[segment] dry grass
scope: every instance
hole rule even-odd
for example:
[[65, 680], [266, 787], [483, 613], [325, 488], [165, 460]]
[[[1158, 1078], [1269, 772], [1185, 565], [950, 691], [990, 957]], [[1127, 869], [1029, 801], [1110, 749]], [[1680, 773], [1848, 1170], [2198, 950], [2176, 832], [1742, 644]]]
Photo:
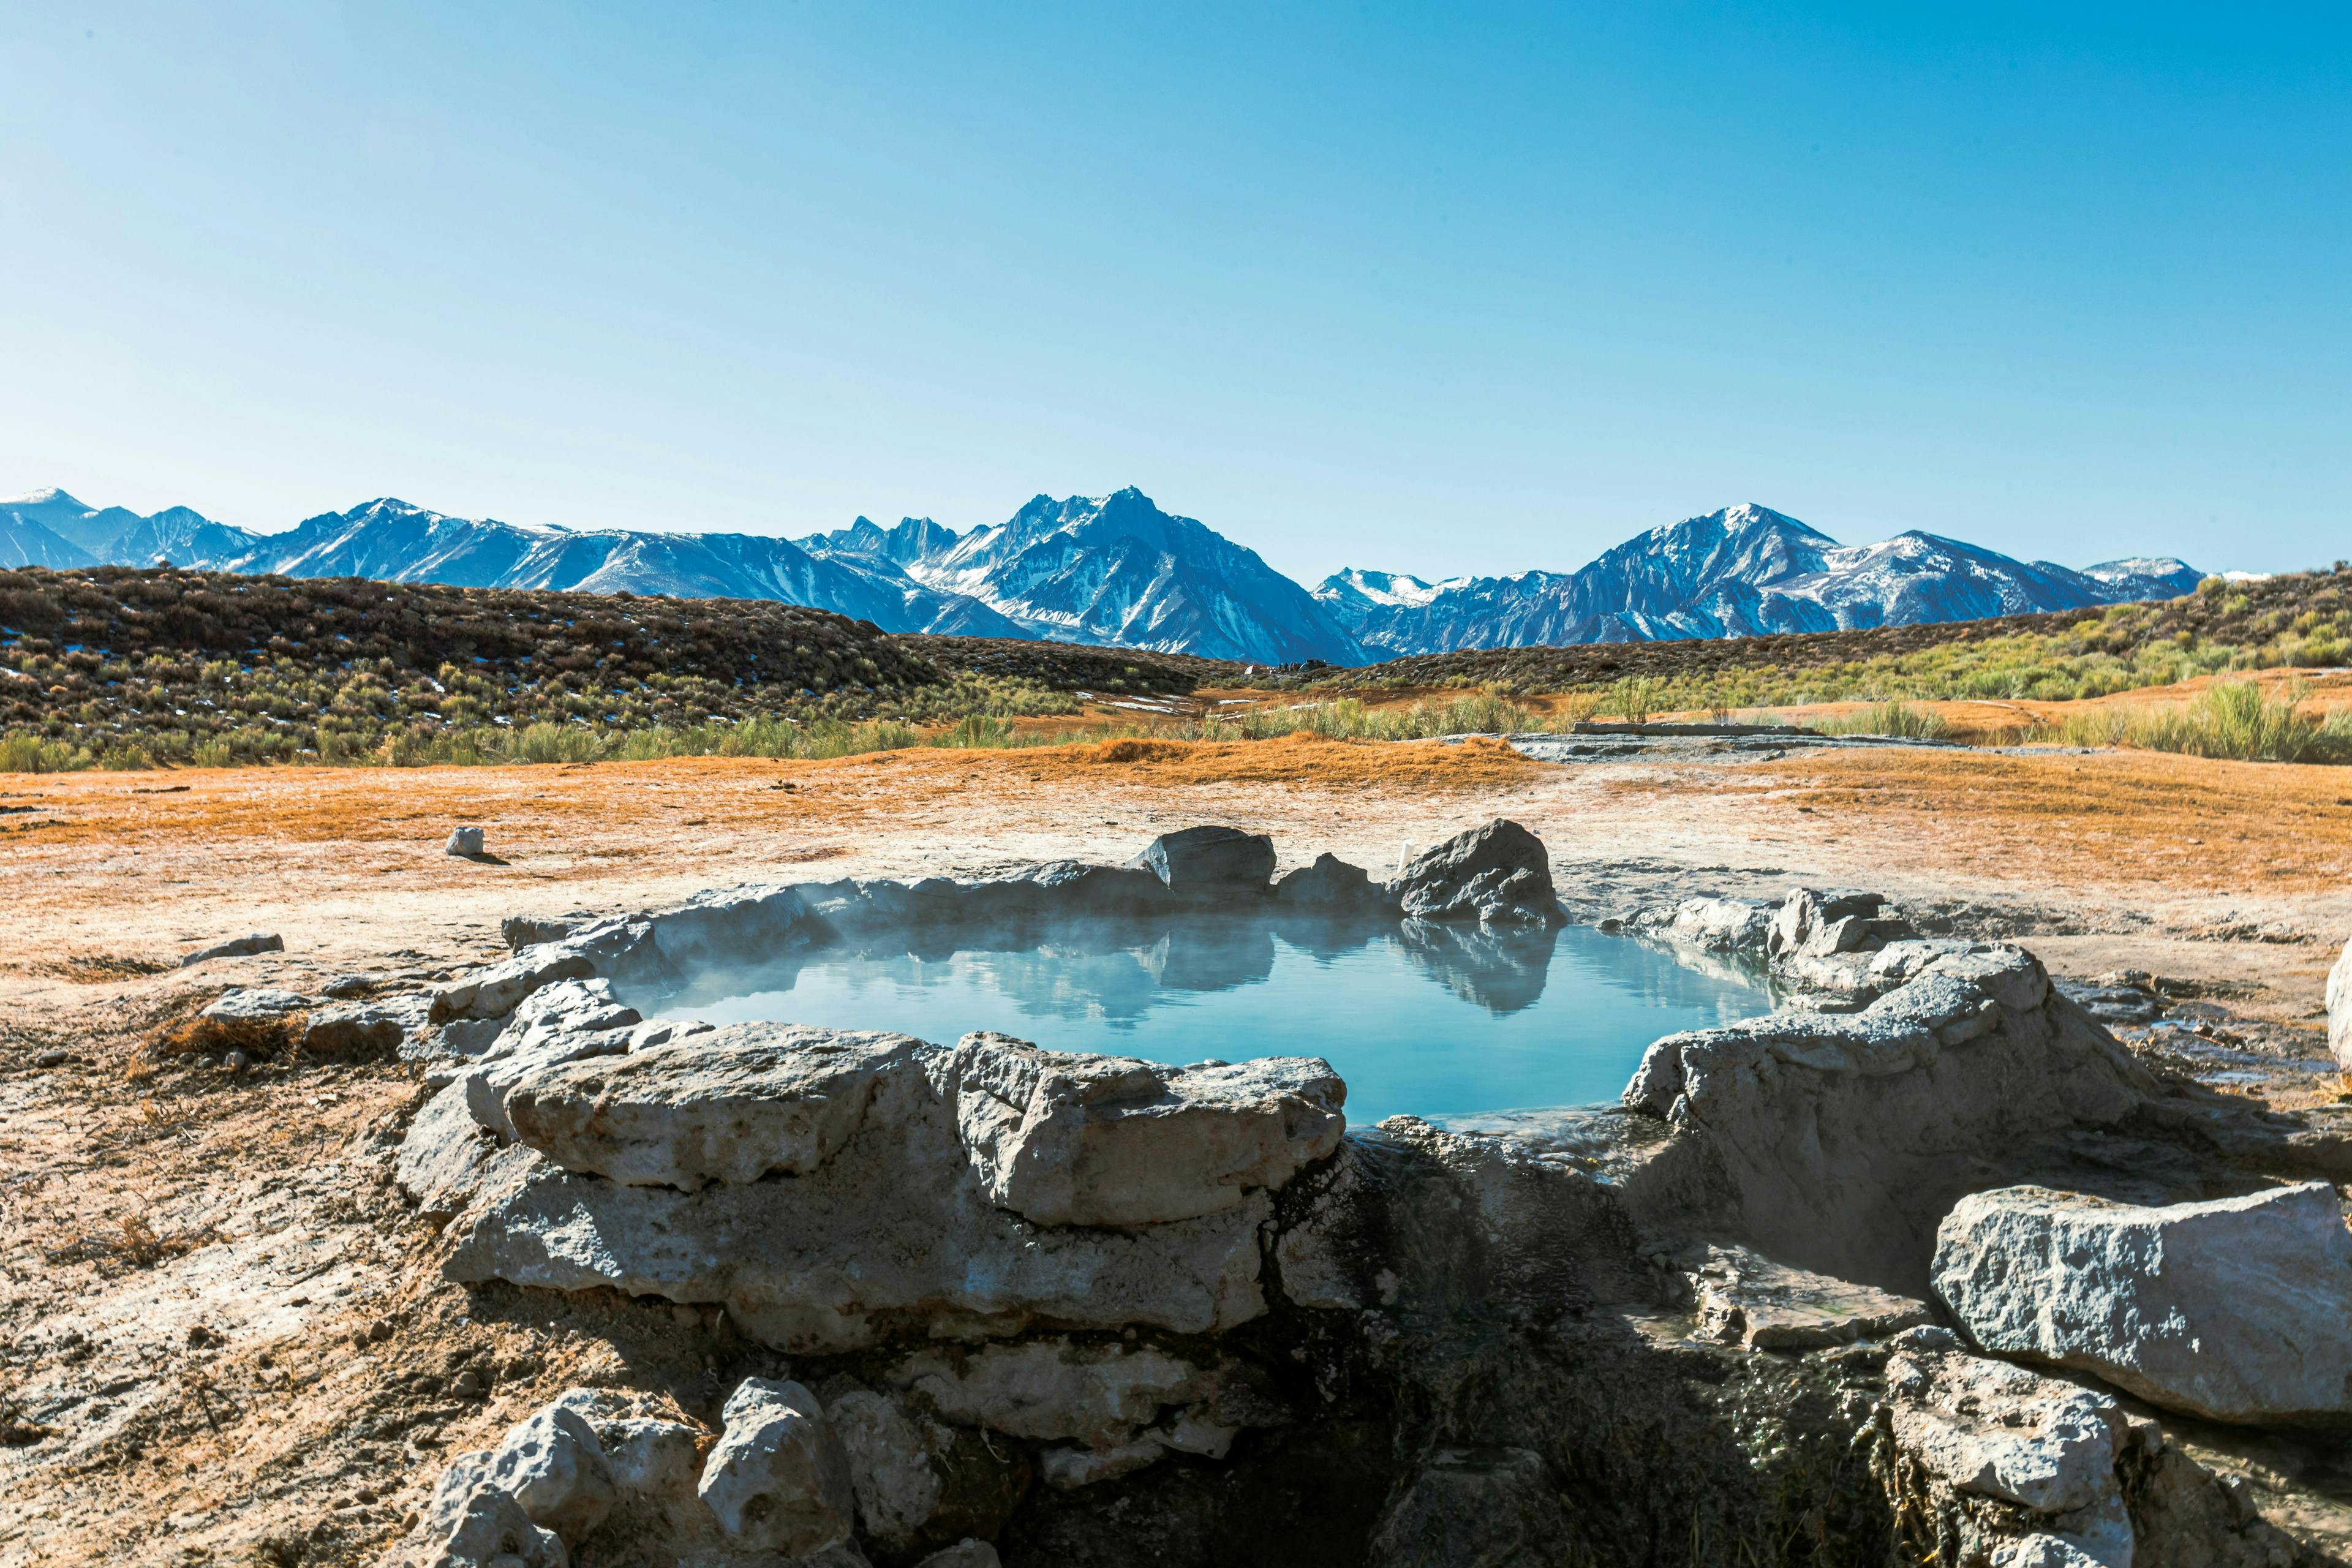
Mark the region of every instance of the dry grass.
[[2272, 893], [2339, 889], [2352, 872], [2352, 779], [2336, 767], [2210, 761], [2168, 754], [2122, 752], [2084, 755], [2005, 755], [1906, 750], [1792, 759], [1759, 769], [1756, 781], [1786, 789], [1828, 829], [1901, 836], [1921, 870], [2086, 886], [2153, 885], [2173, 891]]

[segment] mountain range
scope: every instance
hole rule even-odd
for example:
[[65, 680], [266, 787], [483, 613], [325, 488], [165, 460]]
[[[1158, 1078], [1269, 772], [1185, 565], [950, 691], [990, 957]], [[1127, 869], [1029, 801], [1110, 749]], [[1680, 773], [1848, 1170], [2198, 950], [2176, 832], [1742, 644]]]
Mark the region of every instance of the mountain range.
[[1055, 639], [1175, 651], [1268, 665], [1318, 659], [1340, 665], [1453, 648], [1737, 636], [1953, 620], [2172, 596], [2193, 589], [2200, 574], [2174, 558], [2118, 560], [2075, 571], [1913, 531], [1873, 545], [1847, 546], [1770, 508], [1742, 504], [1655, 529], [1615, 547], [1579, 570], [1435, 581], [1359, 568], [1336, 573], [1310, 591], [1196, 520], [1169, 514], [1133, 487], [1099, 498], [1035, 496], [1005, 522], [961, 531], [913, 517], [887, 529], [862, 516], [845, 528], [801, 537], [563, 528], [452, 517], [385, 497], [268, 534], [219, 522], [182, 506], [142, 516], [121, 507], [92, 508], [58, 489], [0, 500], [0, 565], [175, 564], [209, 570], [312, 577], [359, 576], [489, 586], [783, 600], [836, 611], [891, 631]]

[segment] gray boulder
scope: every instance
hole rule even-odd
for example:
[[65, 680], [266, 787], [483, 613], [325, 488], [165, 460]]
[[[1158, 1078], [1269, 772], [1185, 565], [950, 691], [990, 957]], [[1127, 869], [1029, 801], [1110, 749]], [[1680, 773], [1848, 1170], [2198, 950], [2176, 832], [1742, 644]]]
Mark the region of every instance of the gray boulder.
[[898, 1403], [881, 1394], [861, 1389], [836, 1395], [826, 1413], [847, 1456], [853, 1489], [863, 1526], [870, 1536], [897, 1545], [910, 1541], [938, 1508], [944, 1491], [944, 1478], [932, 1458], [934, 1446], [924, 1429], [929, 1423], [908, 1414]]
[[1562, 924], [1566, 919], [1554, 890], [1548, 854], [1540, 840], [1522, 826], [1499, 818], [1459, 834], [1411, 858], [1386, 889], [1407, 916], [1433, 921], [1475, 921], [1496, 923]]
[[284, 951], [284, 942], [278, 933], [254, 933], [247, 936], [224, 941], [186, 955], [181, 960], [181, 967], [188, 967], [217, 958], [248, 956]]
[[514, 1498], [532, 1521], [576, 1542], [604, 1521], [612, 1508], [615, 1483], [596, 1432], [580, 1414], [559, 1402], [537, 1410], [509, 1431], [493, 1453], [488, 1471], [491, 1483]]
[[497, 1485], [492, 1477], [493, 1454], [487, 1450], [460, 1454], [446, 1468], [411, 1535], [388, 1559], [401, 1568], [568, 1568], [568, 1554], [557, 1534], [534, 1522], [511, 1494]]
[[1169, 890], [1181, 893], [1222, 893], [1265, 890], [1275, 868], [1276, 858], [1271, 837], [1227, 826], [1202, 826], [1158, 837], [1130, 864], [1153, 873]]
[[562, 939], [570, 933], [574, 922], [564, 920], [520, 915], [504, 917], [500, 925], [501, 937], [510, 951], [519, 952], [527, 947]]
[[478, 858], [485, 854], [485, 837], [483, 828], [477, 826], [460, 826], [453, 828], [445, 846], [445, 853], [452, 857]]
[[2331, 971], [2326, 987], [2325, 999], [2330, 1047], [2336, 1060], [2346, 1071], [2352, 1072], [2352, 941], [2348, 942]]
[[953, 1094], [958, 1130], [991, 1200], [1043, 1225], [1139, 1226], [1192, 1218], [1237, 1207], [1252, 1191], [1278, 1188], [1301, 1167], [1330, 1154], [1345, 1129], [1344, 1084], [1320, 1058], [1271, 1058], [1236, 1064], [1172, 1068], [1131, 1058], [1047, 1051], [1008, 1037], [980, 1032], [965, 1037], [940, 1070]]
[[1935, 1288], [1973, 1339], [1987, 1350], [2086, 1371], [2159, 1405], [2223, 1421], [2255, 1422], [2352, 1415], [2352, 1246], [2332, 1186], [2310, 1183], [2236, 1198], [2152, 1208], [2031, 1186], [1979, 1193], [1960, 1200], [1939, 1226], [1933, 1268]]
[[352, 1057], [387, 1055], [397, 1052], [411, 1026], [410, 1011], [374, 1001], [345, 1001], [317, 1009], [309, 1015], [301, 1037], [302, 1048], [316, 1055]]
[[1907, 1348], [1888, 1360], [1895, 1449], [1910, 1466], [1898, 1478], [1915, 1495], [1915, 1515], [1949, 1537], [1950, 1552], [1927, 1561], [2132, 1568], [2136, 1536], [2116, 1468], [2129, 1427], [2119, 1406], [2102, 1394], [2009, 1365], [1956, 1352]]
[[1285, 906], [1304, 910], [1334, 911], [1376, 908], [1391, 902], [1384, 889], [1373, 883], [1369, 872], [1327, 853], [1318, 856], [1311, 865], [1293, 869], [1276, 884], [1274, 896]]
[[801, 1558], [850, 1540], [855, 1505], [848, 1459], [814, 1395], [797, 1382], [746, 1379], [729, 1398], [723, 1409], [724, 1431], [705, 1465], [698, 1491], [724, 1532], [743, 1548]]

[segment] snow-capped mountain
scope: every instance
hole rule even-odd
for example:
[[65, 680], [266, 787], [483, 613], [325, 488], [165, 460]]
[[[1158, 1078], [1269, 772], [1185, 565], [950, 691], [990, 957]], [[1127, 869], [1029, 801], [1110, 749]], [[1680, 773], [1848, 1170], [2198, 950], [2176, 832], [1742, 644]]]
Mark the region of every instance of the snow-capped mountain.
[[306, 577], [358, 576], [490, 587], [523, 587], [704, 597], [773, 598], [830, 609], [898, 632], [939, 630], [1003, 637], [1030, 635], [982, 605], [940, 593], [909, 578], [885, 555], [813, 553], [783, 539], [741, 534], [658, 533], [620, 530], [587, 531], [452, 517], [387, 497], [310, 518], [286, 532], [265, 534], [214, 521], [187, 508], [172, 508], [143, 518], [122, 508], [93, 510], [61, 491], [47, 490], [0, 503], [0, 563], [73, 567], [110, 562], [147, 566], [162, 560], [202, 569]]
[[976, 598], [1040, 637], [1079, 642], [1131, 646], [1269, 664], [1302, 661], [1359, 662], [1362, 649], [1306, 588], [1269, 568], [1259, 556], [1192, 520], [1166, 513], [1132, 486], [1102, 498], [1037, 496], [1005, 523], [975, 529], [942, 553], [911, 563], [908, 574], [939, 589]]
[[1843, 546], [1797, 519], [1745, 503], [1655, 529], [1614, 547], [1578, 571], [1453, 580], [1425, 594], [1376, 595], [1366, 589], [1397, 581], [1381, 573], [1347, 572], [1325, 580], [1315, 595], [1375, 655], [1402, 655], [1467, 647], [1552, 645], [1749, 635], [1951, 621], [2170, 596], [2193, 590], [2200, 574], [2178, 560], [2142, 558], [2074, 571], [2047, 563], [2025, 563], [1963, 542], [1913, 531], [1871, 545]]
[[868, 519], [795, 541], [748, 534], [575, 530], [453, 517], [386, 497], [269, 535], [217, 522], [182, 506], [142, 516], [121, 507], [96, 509], [54, 488], [0, 501], [0, 566], [177, 563], [213, 570], [688, 596], [773, 598], [833, 610], [893, 631], [1056, 638], [1279, 664], [1316, 658], [1336, 663], [1455, 648], [1720, 637], [1956, 620], [2171, 596], [2193, 590], [2200, 574], [2174, 558], [2130, 558], [2073, 571], [1913, 531], [1874, 544], [1847, 546], [1770, 508], [1742, 504], [1653, 530], [1611, 549], [1580, 570], [1442, 580], [1350, 568], [1327, 578], [1312, 594], [1198, 521], [1169, 514], [1132, 487], [1101, 498], [1036, 496], [1005, 522], [962, 532], [915, 517], [886, 529]]

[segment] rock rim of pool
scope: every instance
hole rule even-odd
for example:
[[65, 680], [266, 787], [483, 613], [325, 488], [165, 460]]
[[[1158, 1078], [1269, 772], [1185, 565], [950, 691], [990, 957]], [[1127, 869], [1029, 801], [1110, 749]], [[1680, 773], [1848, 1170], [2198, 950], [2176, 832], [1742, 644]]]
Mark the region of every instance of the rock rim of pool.
[[[1397, 1567], [1499, 1560], [1514, 1540], [1572, 1541], [1593, 1563], [1635, 1562], [1622, 1542], [1690, 1537], [1694, 1551], [1810, 1531], [1816, 1560], [2096, 1561], [2297, 1562], [2295, 1546], [2178, 1445], [2101, 1391], [1977, 1352], [1944, 1324], [1930, 1270], [1939, 1225], [1975, 1192], [2024, 1184], [2159, 1210], [2345, 1159], [2253, 1107], [2157, 1079], [2015, 945], [1920, 938], [1874, 894], [1801, 889], [1780, 900], [1699, 900], [1629, 921], [1636, 934], [1770, 967], [1796, 1001], [1769, 1015], [1655, 1041], [1617, 1107], [1513, 1114], [1457, 1133], [1406, 1115], [1349, 1131], [1340, 1079], [1315, 1058], [1168, 1066], [975, 1034], [950, 1044], [874, 1031], [643, 1020], [614, 987], [661, 987], [698, 967], [931, 921], [1029, 919], [1274, 898], [1254, 879], [1185, 896], [1152, 870], [1063, 861], [1011, 878], [745, 888], [606, 920], [510, 922], [516, 952], [440, 987], [431, 1016], [465, 1047], [408, 1127], [394, 1170], [402, 1192], [443, 1224], [438, 1258], [448, 1279], [667, 1302], [793, 1360], [794, 1438], [824, 1461], [761, 1474], [776, 1508], [822, 1519], [842, 1563], [989, 1552], [1019, 1506], [1048, 1520], [1060, 1561], [1111, 1561], [1187, 1518], [1178, 1491], [1119, 1489], [1165, 1461], [1281, 1468], [1277, 1452], [1387, 1456], [1307, 1511], [1344, 1510], [1362, 1561]], [[1525, 828], [1494, 823], [1414, 861], [1423, 906], [1496, 924], [1558, 917], [1546, 861], [1538, 908]], [[727, 1519], [677, 1479], [614, 1486], [612, 1520], [725, 1547]], [[562, 1523], [537, 1492], [514, 1506], [573, 1551], [620, 1523]], [[730, 1400], [716, 1454], [758, 1440]], [[588, 1434], [608, 1447], [636, 1440], [617, 1415]], [[1402, 917], [1405, 894], [1365, 880]]]

